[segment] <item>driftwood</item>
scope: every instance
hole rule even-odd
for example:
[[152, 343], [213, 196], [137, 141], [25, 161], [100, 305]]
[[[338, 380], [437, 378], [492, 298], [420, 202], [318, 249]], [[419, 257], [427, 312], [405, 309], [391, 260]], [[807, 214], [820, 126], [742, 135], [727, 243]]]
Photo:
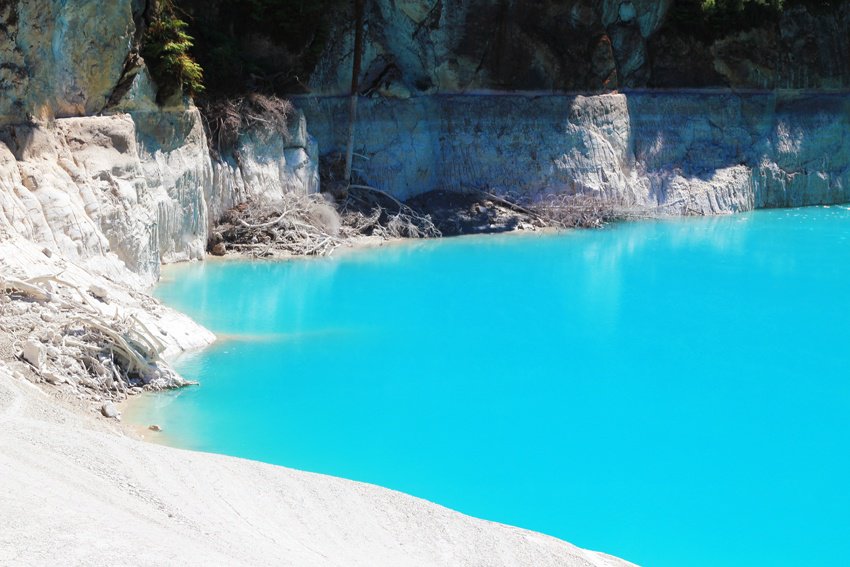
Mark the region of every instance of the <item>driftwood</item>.
[[422, 214], [385, 192], [367, 185], [351, 184], [347, 196], [340, 210], [346, 225], [359, 234], [375, 235], [387, 238], [434, 238], [442, 236], [441, 232], [436, 226], [429, 215]]
[[226, 213], [210, 242], [211, 251], [220, 242], [230, 249], [262, 257], [278, 253], [321, 256], [332, 254], [334, 250], [351, 239], [366, 235], [384, 238], [420, 238], [440, 236], [440, 232], [428, 216], [420, 214], [383, 191], [364, 185], [350, 185], [345, 201], [336, 207], [320, 195], [307, 196], [288, 194], [275, 203], [249, 203], [235, 207]]
[[52, 298], [52, 294], [46, 290], [30, 282], [13, 279], [5, 279], [1, 282], [4, 292], [18, 293], [27, 296], [36, 301], [49, 302]]
[[[277, 203], [248, 203], [234, 208], [227, 212], [214, 237], [219, 239], [231, 249], [246, 252], [259, 256], [271, 255], [273, 251], [296, 255], [329, 255], [344, 242], [340, 235], [340, 220], [335, 210], [319, 196], [306, 196], [287, 194]], [[211, 247], [218, 243], [211, 241]]]
[[[135, 316], [105, 318], [92, 298], [78, 286], [56, 275], [46, 275], [23, 280], [6, 278], [0, 281], [0, 289], [13, 296], [18, 295], [43, 305], [30, 315], [40, 322], [41, 338], [32, 333], [32, 323], [26, 323], [24, 329], [30, 329], [25, 339], [19, 338], [17, 342], [26, 346], [36, 345], [39, 351], [38, 364], [34, 364], [31, 351], [28, 357], [25, 347], [21, 357], [34, 366], [36, 372], [49, 382], [59, 384], [68, 381], [84, 386], [107, 391], [112, 390], [125, 395], [129, 387], [149, 385], [154, 388], [171, 387], [186, 383], [160, 358], [165, 346], [147, 326]], [[54, 352], [49, 364], [43, 364], [44, 352]], [[44, 287], [55, 283], [53, 292]], [[63, 287], [73, 293], [62, 292]]]
[[543, 222], [547, 226], [560, 229], [577, 228], [597, 228], [614, 221], [642, 218], [649, 216], [633, 206], [616, 199], [606, 199], [591, 195], [580, 194], [572, 195], [561, 194], [548, 196], [534, 203], [527, 205], [528, 210]]

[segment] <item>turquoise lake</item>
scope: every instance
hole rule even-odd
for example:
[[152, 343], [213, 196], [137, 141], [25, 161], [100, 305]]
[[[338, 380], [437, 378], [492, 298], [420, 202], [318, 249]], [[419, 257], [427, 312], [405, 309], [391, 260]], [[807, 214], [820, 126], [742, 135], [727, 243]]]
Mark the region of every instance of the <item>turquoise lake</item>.
[[202, 386], [148, 397], [132, 419], [144, 424], [159, 423], [178, 446], [228, 454], [379, 484], [431, 500], [471, 515], [537, 530], [650, 567], [850, 565], [850, 207], [760, 211], [726, 217], [639, 222], [559, 235], [492, 236], [411, 243], [349, 253], [333, 258], [281, 262], [216, 262], [170, 267], [156, 294], [223, 337], [213, 348], [178, 360], [177, 368]]

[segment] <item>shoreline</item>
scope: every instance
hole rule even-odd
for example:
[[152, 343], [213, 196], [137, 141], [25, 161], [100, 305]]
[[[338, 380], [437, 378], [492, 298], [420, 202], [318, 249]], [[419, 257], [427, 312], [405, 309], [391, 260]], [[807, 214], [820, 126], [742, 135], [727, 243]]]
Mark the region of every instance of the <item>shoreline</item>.
[[477, 562], [506, 567], [523, 564], [547, 567], [624, 567], [630, 564], [601, 553], [587, 551], [551, 537], [466, 516], [412, 496], [370, 485], [221, 455], [176, 449], [136, 439], [116, 424], [72, 408], [26, 380], [14, 377], [5, 362], [0, 365], [0, 471], [11, 490], [0, 493], [0, 563], [38, 565], [77, 565], [107, 564], [174, 565], [289, 565], [298, 566], [351, 565], [400, 565], [425, 566]]

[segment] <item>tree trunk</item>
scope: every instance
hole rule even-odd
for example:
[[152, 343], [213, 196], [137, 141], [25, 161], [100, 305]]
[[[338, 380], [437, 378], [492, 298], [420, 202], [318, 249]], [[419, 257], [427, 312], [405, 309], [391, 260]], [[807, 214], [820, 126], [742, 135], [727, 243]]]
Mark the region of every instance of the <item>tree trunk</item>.
[[353, 66], [349, 108], [349, 130], [346, 150], [344, 178], [346, 188], [350, 185], [352, 166], [357, 105], [359, 86], [359, 78], [361, 71], [361, 64], [363, 45], [363, 36], [364, 8], [365, 0], [354, 0], [355, 18], [355, 35], [353, 57]]

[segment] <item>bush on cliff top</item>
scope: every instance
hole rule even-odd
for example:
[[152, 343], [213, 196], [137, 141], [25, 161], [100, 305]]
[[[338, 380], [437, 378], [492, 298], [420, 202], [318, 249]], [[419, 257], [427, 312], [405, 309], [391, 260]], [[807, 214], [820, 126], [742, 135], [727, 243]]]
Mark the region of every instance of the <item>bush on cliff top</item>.
[[333, 29], [336, 22], [345, 22], [353, 0], [175, 0], [186, 13], [191, 15], [189, 32], [197, 39], [195, 51], [198, 61], [205, 68], [205, 83], [211, 95], [237, 96], [253, 90], [280, 94], [304, 91], [310, 75], [328, 44], [334, 40]]
[[690, 36], [706, 40], [712, 40], [733, 33], [772, 24], [778, 21], [783, 12], [795, 6], [805, 6], [812, 10], [821, 11], [834, 9], [850, 0], [674, 0], [667, 20], [673, 27]]
[[159, 0], [154, 3], [152, 15], [144, 37], [142, 53], [154, 78], [160, 89], [158, 98], [162, 101], [181, 89], [190, 96], [204, 91], [203, 70], [190, 54], [194, 39], [186, 31], [188, 23], [180, 18], [172, 0]]

